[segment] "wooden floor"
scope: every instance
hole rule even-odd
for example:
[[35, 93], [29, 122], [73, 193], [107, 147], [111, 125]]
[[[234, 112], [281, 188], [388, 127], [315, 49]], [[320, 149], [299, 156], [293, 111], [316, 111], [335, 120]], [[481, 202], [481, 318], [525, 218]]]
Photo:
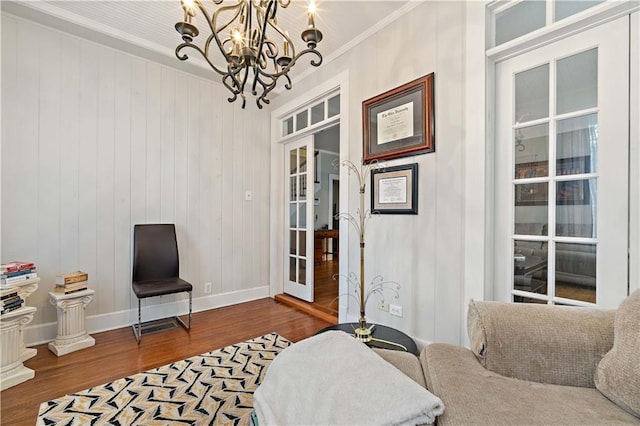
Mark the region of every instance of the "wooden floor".
[[40, 403], [113, 380], [269, 333], [275, 332], [292, 341], [296, 342], [312, 335], [329, 323], [267, 298], [232, 306], [201, 312], [193, 314], [191, 333], [179, 328], [144, 335], [140, 345], [136, 342], [130, 327], [100, 333], [92, 334], [96, 341], [95, 346], [59, 357], [50, 352], [46, 345], [35, 346], [39, 354], [24, 363], [36, 372], [35, 378], [0, 392], [0, 425], [35, 425]]
[[314, 272], [314, 299], [313, 308], [326, 312], [333, 315], [337, 318], [338, 314], [338, 300], [335, 299], [338, 295], [338, 280], [334, 280], [333, 276], [339, 272], [338, 268], [339, 264], [337, 259], [331, 259], [330, 255], [328, 260], [324, 260], [315, 265]]

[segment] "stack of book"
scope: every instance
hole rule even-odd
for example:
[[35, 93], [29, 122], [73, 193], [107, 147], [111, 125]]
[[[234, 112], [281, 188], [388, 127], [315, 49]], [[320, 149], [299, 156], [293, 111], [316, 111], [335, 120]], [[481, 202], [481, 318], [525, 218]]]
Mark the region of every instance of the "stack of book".
[[60, 293], [67, 294], [76, 292], [84, 290], [88, 288], [87, 286], [88, 274], [84, 272], [80, 271], [70, 273], [57, 275], [55, 279], [55, 286], [54, 291]]
[[32, 280], [38, 278], [35, 265], [33, 262], [12, 261], [1, 265], [0, 266], [0, 291], [13, 289], [18, 284], [20, 284], [26, 281]]
[[25, 301], [20, 297], [16, 288], [13, 289], [5, 290], [0, 290], [0, 299], [1, 303], [0, 310], [0, 315], [2, 315], [22, 307]]

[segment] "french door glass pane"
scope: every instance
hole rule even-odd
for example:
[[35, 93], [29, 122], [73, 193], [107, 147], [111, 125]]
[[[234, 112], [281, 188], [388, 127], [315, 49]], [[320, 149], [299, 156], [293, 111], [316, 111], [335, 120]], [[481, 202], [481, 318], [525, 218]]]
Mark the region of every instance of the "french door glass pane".
[[293, 174], [297, 173], [298, 166], [297, 155], [297, 149], [294, 149], [290, 151], [290, 169], [289, 174]]
[[596, 244], [557, 243], [556, 248], [555, 271], [555, 290], [556, 296], [585, 302], [596, 303]]
[[294, 257], [290, 257], [289, 260], [289, 280], [293, 282], [297, 282], [296, 269], [296, 263], [297, 259]]
[[582, 11], [592, 7], [603, 2], [605, 0], [592, 0], [588, 1], [582, 0], [555, 0], [555, 21], [558, 21]]
[[549, 137], [548, 132], [548, 124], [543, 124], [515, 129], [514, 136], [515, 170], [515, 179], [522, 179], [548, 176]]
[[306, 268], [307, 270], [306, 264], [306, 260], [300, 258], [299, 263], [299, 279], [298, 283], [302, 285], [306, 285]]
[[306, 257], [306, 248], [307, 244], [306, 237], [306, 231], [299, 231], [299, 256]]
[[[520, 223], [519, 216], [525, 218], [523, 217], [534, 216], [531, 214], [535, 211], [538, 220], [544, 220], [541, 216], [544, 210], [546, 211], [548, 200], [548, 182], [541, 182], [539, 183], [530, 183], [516, 184], [514, 192], [516, 221], [515, 223]], [[539, 208], [537, 209], [533, 209], [527, 208], [534, 206]]]
[[545, 64], [516, 74], [515, 79], [515, 114], [514, 121], [516, 124], [547, 117], [549, 116], [549, 64]]
[[525, 0], [496, 15], [495, 24], [495, 29], [496, 45], [499, 45], [535, 30], [545, 26], [546, 16], [546, 3], [543, 1], [537, 1]]
[[289, 206], [289, 228], [295, 228], [297, 223], [297, 204], [295, 203], [290, 203]]
[[515, 240], [514, 245], [514, 270], [513, 274], [514, 284], [514, 289], [524, 291], [541, 294], [547, 294], [547, 243], [538, 241]]
[[299, 214], [298, 227], [301, 228], [306, 228], [307, 220], [306, 214], [307, 212], [307, 207], [305, 202], [301, 202], [300, 204], [299, 202]]
[[556, 113], [561, 114], [596, 107], [597, 105], [597, 47], [587, 51], [564, 58], [557, 61], [557, 73], [556, 92], [557, 106]]
[[577, 179], [577, 180], [556, 181], [556, 235], [570, 237], [597, 238], [596, 226], [597, 196], [597, 179]]
[[289, 231], [290, 239], [290, 243], [289, 245], [290, 249], [289, 253], [293, 255], [297, 254], [296, 253], [297, 241], [297, 231], [295, 230], [291, 230]]
[[307, 148], [302, 146], [299, 150], [299, 162], [300, 166], [299, 173], [305, 173], [307, 170]]
[[591, 114], [557, 121], [556, 140], [557, 175], [566, 175], [596, 172], [598, 135], [597, 114]]

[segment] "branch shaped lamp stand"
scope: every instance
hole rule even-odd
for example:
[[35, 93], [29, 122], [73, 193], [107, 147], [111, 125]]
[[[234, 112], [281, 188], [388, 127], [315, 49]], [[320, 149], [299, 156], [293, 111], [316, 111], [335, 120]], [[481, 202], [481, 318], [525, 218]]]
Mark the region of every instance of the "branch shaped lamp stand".
[[[359, 279], [353, 272], [346, 276], [339, 274], [333, 277], [341, 275], [346, 279], [350, 290], [348, 294], [344, 294], [337, 297], [345, 295], [356, 298], [359, 304], [360, 314], [357, 327], [354, 327], [353, 336], [358, 340], [365, 343], [378, 342], [397, 347], [407, 351], [407, 348], [400, 344], [373, 337], [373, 330], [376, 324], [367, 325], [365, 313], [365, 308], [370, 297], [375, 294], [383, 301], [385, 293], [389, 292], [399, 299], [400, 284], [394, 281], [385, 281], [381, 275], [376, 276], [371, 282], [370, 288], [365, 292], [364, 278], [365, 246], [365, 233], [367, 224], [372, 216], [371, 211], [364, 208], [364, 203], [366, 182], [372, 170], [383, 169], [382, 165], [376, 161], [358, 167], [349, 160], [344, 160], [339, 163], [348, 168], [350, 173], [357, 176], [359, 185], [360, 205], [355, 216], [349, 213], [338, 213], [335, 217], [349, 222], [359, 234], [360, 258], [360, 271]], [[350, 292], [353, 287], [353, 293]]]

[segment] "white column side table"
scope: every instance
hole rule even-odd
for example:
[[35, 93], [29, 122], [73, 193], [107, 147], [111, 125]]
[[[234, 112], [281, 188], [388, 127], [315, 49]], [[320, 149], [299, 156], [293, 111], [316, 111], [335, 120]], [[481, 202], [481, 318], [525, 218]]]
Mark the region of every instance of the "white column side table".
[[36, 311], [36, 307], [23, 307], [2, 315], [0, 321], [0, 391], [6, 389], [30, 379], [36, 375], [34, 371], [24, 366], [22, 358], [24, 346], [22, 338], [22, 331], [25, 326], [31, 322]]
[[56, 339], [48, 344], [49, 349], [58, 356], [64, 355], [78, 350], [90, 347], [95, 345], [95, 339], [87, 333], [85, 326], [85, 307], [92, 301], [95, 291], [90, 289], [80, 291], [68, 294], [53, 292], [49, 292], [50, 299], [50, 303], [57, 308], [58, 328]]
[[[34, 278], [34, 279], [25, 281], [17, 284], [15, 286], [18, 291], [18, 295], [24, 300], [24, 307], [27, 303], [27, 298], [37, 290], [40, 282], [40, 278]], [[23, 335], [20, 339], [21, 351], [21, 359], [23, 362], [33, 357], [37, 354], [37, 350], [34, 348], [27, 348], [25, 345]]]

